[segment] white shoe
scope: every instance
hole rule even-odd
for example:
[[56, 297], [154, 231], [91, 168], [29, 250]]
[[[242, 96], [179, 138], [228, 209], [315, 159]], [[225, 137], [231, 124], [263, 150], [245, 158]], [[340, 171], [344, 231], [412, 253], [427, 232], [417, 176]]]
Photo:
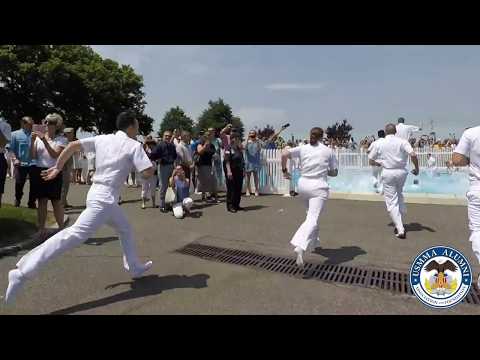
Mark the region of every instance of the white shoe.
[[148, 261], [148, 262], [136, 268], [135, 270], [131, 272], [132, 278], [132, 279], [136, 279], [139, 278], [152, 267], [153, 263], [152, 261]]
[[259, 197], [259, 192], [255, 192], [255, 197]]
[[248, 197], [252, 196], [251, 195], [250, 192], [247, 191], [245, 196]]
[[25, 280], [25, 278], [22, 274], [19, 269], [15, 269], [10, 271], [8, 275], [9, 283], [7, 290], [6, 289], [5, 302], [8, 304], [13, 303], [18, 292], [23, 284]]
[[303, 268], [304, 265], [303, 256], [304, 251], [301, 248], [297, 247], [294, 250], [294, 251], [297, 255], [296, 263], [298, 267]]

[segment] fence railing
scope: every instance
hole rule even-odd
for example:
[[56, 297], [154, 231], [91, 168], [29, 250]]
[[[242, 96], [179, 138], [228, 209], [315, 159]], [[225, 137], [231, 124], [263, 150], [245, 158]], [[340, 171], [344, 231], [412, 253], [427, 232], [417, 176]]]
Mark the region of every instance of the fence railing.
[[[294, 189], [293, 180], [286, 180], [283, 176], [281, 164], [281, 156], [282, 150], [274, 149], [263, 149], [261, 153], [262, 165], [259, 175], [259, 184], [260, 192], [264, 194], [287, 194]], [[360, 150], [334, 149], [338, 160], [339, 170], [353, 168], [369, 168], [368, 155], [365, 150], [361, 149]], [[416, 151], [419, 161], [420, 168], [427, 167], [428, 155], [430, 153], [436, 158], [436, 167], [445, 167], [448, 160], [451, 160], [453, 151], [450, 149], [441, 151], [430, 149], [417, 149]], [[298, 161], [293, 162], [289, 161], [288, 166], [292, 175], [297, 172], [299, 165]], [[220, 189], [225, 190], [225, 184], [224, 173], [218, 175]], [[254, 187], [253, 179], [251, 179], [252, 191]], [[244, 191], [246, 186], [246, 182], [244, 182]]]

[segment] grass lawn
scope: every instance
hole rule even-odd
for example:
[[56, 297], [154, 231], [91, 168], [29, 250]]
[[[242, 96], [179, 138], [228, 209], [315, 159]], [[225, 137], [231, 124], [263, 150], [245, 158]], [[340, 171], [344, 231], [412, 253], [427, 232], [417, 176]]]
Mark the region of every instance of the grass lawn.
[[[3, 204], [0, 210], [0, 247], [12, 245], [25, 240], [37, 231], [37, 212], [35, 209], [23, 208], [24, 207], [17, 208], [11, 205]], [[54, 219], [53, 214], [49, 212], [47, 216], [47, 224], [51, 224], [54, 223]]]

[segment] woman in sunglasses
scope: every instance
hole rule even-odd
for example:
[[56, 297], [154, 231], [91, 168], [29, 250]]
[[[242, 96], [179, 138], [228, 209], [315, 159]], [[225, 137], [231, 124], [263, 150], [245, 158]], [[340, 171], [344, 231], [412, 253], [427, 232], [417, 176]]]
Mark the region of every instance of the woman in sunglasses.
[[37, 168], [32, 179], [35, 183], [35, 195], [38, 200], [38, 211], [37, 209], [38, 218], [39, 234], [40, 238], [45, 239], [46, 235], [45, 225], [47, 216], [47, 209], [48, 199], [52, 204], [55, 218], [59, 228], [62, 229], [64, 224], [64, 208], [61, 200], [62, 182], [62, 176], [59, 176], [52, 180], [48, 181], [43, 180], [40, 175], [41, 171], [48, 169], [55, 166], [57, 159], [67, 144], [67, 139], [62, 135], [63, 121], [62, 117], [58, 114], [49, 114], [44, 121], [46, 128], [46, 132], [32, 132], [31, 158], [36, 160]]

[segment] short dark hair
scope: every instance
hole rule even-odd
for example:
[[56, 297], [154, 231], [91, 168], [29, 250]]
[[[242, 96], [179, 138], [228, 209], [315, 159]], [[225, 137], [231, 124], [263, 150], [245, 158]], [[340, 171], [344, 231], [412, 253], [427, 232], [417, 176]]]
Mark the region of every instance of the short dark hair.
[[403, 117], [399, 117], [398, 119], [398, 123], [404, 123], [405, 121], [405, 119]]
[[321, 137], [323, 137], [323, 129], [319, 127], [315, 127], [311, 129], [310, 133], [315, 132], [319, 132]]
[[118, 130], [126, 131], [125, 130], [129, 128], [127, 127], [133, 126], [135, 125], [136, 115], [134, 112], [130, 111], [126, 111], [121, 113], [117, 116], [116, 125]]
[[231, 134], [230, 139], [230, 140], [237, 139], [241, 140], [241, 138], [240, 133], [236, 132], [235, 132]]
[[385, 131], [383, 130], [379, 130], [377, 134], [379, 138], [384, 138], [385, 136]]

